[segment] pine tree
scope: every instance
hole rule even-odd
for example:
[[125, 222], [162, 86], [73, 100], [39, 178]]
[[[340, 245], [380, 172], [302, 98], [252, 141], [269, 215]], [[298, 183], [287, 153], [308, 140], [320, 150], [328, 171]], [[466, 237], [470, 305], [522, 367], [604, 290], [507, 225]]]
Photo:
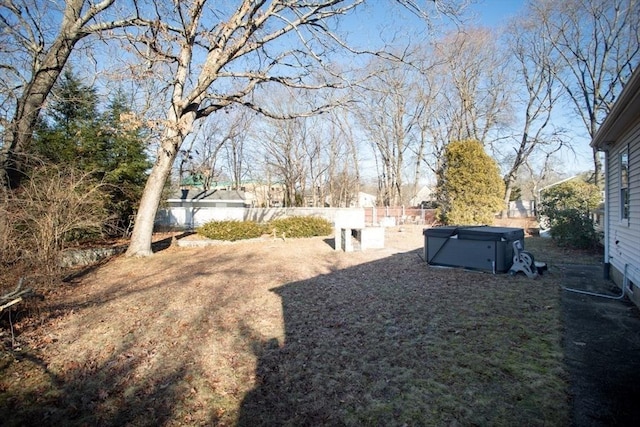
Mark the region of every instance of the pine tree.
[[102, 187], [109, 201], [107, 208], [115, 222], [108, 227], [111, 231], [127, 229], [141, 195], [147, 176], [147, 171], [151, 166], [145, 152], [144, 137], [142, 126], [134, 121], [127, 119], [132, 117], [126, 94], [119, 89], [110, 100], [104, 113], [98, 113], [98, 97], [95, 88], [83, 84], [71, 71], [66, 71], [54, 91], [54, 100], [49, 106], [38, 127], [34, 141], [34, 151], [37, 156], [47, 162], [91, 173], [95, 179], [103, 183]]
[[144, 138], [144, 131], [141, 125], [135, 121], [129, 119], [133, 117], [126, 94], [120, 88], [111, 99], [101, 119], [104, 144], [107, 155], [105, 159], [104, 168], [106, 172], [104, 179], [106, 183], [111, 184], [110, 197], [112, 201], [112, 210], [118, 215], [118, 228], [127, 229], [140, 199], [147, 177], [147, 172], [150, 168], [151, 164], [145, 151]]
[[450, 143], [445, 151], [437, 189], [437, 199], [439, 203], [439, 215], [441, 223], [460, 225], [492, 224], [496, 213], [502, 210], [503, 206], [504, 184], [497, 164], [485, 151], [481, 143], [474, 140], [464, 140]]
[[61, 77], [60, 81], [53, 90], [53, 100], [48, 106], [36, 132], [34, 143], [34, 151], [37, 156], [56, 164], [65, 164], [86, 171], [99, 165], [104, 152], [104, 148], [100, 139], [97, 118], [97, 109], [98, 99], [95, 89], [85, 85], [70, 71], [66, 71]]

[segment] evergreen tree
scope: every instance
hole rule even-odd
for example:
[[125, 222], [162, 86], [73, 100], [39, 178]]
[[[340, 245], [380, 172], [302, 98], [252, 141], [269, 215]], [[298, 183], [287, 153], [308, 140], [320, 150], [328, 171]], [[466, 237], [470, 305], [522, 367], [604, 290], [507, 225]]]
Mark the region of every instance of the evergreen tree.
[[98, 97], [95, 89], [83, 84], [72, 72], [68, 71], [63, 74], [59, 83], [54, 90], [54, 100], [49, 106], [38, 127], [34, 141], [34, 151], [37, 156], [50, 163], [75, 168], [91, 174], [105, 185], [101, 187], [108, 198], [107, 208], [115, 221], [108, 227], [111, 231], [127, 229], [141, 195], [147, 176], [147, 171], [151, 166], [145, 152], [143, 128], [133, 120], [126, 120], [133, 116], [125, 93], [119, 89], [110, 100], [103, 114], [98, 113]]
[[483, 224], [492, 224], [496, 213], [502, 210], [503, 206], [504, 184], [497, 164], [485, 151], [481, 143], [475, 140], [454, 141], [446, 147], [437, 187], [437, 199], [439, 203], [439, 213], [440, 221], [446, 224], [466, 225]]
[[544, 227], [549, 227], [553, 238], [562, 246], [567, 246], [585, 249], [592, 249], [598, 246], [599, 238], [591, 215], [602, 202], [602, 192], [597, 185], [588, 183], [581, 179], [577, 178], [546, 189], [542, 194], [542, 198], [538, 211], [540, 224]]
[[145, 152], [144, 137], [144, 131], [140, 125], [133, 120], [128, 120], [133, 117], [126, 94], [120, 88], [111, 99], [102, 118], [101, 123], [106, 157], [105, 158], [104, 168], [106, 172], [104, 179], [106, 183], [111, 184], [110, 188], [111, 208], [118, 217], [118, 228], [127, 229], [140, 199], [147, 177], [147, 171], [152, 166]]
[[104, 154], [104, 148], [100, 140], [97, 119], [97, 109], [98, 99], [95, 89], [85, 85], [70, 71], [66, 71], [53, 91], [52, 102], [48, 105], [44, 115], [37, 129], [34, 144], [34, 151], [37, 156], [56, 164], [65, 164], [85, 171], [96, 167], [101, 163], [99, 158]]

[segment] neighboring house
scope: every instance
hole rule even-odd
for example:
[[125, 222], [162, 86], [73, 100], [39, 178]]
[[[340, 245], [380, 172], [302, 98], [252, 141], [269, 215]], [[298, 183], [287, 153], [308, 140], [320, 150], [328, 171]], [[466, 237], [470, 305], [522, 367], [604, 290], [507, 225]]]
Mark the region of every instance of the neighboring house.
[[368, 193], [363, 192], [359, 192], [358, 195], [357, 207], [372, 207], [376, 206], [376, 196]]
[[416, 207], [429, 205], [428, 204], [433, 201], [433, 197], [434, 197], [432, 188], [428, 186], [422, 186], [418, 191], [415, 196], [412, 197], [409, 202], [409, 206]]
[[[225, 181], [213, 180], [207, 183], [208, 187], [205, 186], [205, 176], [199, 172], [188, 176], [182, 179], [180, 184], [182, 188], [203, 192], [206, 188], [211, 191], [216, 190], [226, 190], [231, 191], [235, 189], [239, 189], [240, 193], [244, 195], [244, 200], [252, 206], [259, 207], [281, 207], [284, 200], [285, 189], [283, 183], [273, 183], [269, 184], [257, 181], [242, 181], [238, 187], [233, 181]], [[179, 199], [181, 195], [175, 195], [173, 199]]]
[[627, 296], [640, 306], [640, 69], [637, 69], [619, 96], [605, 120], [592, 140], [592, 146], [605, 153], [605, 217], [604, 221], [605, 271], [620, 286], [628, 289]]
[[[246, 200], [251, 203], [252, 206], [261, 207], [276, 207], [281, 206], [284, 199], [285, 189], [283, 184], [279, 183], [271, 183], [270, 185], [266, 183], [255, 181], [247, 181], [240, 183], [240, 190], [244, 195]], [[231, 182], [217, 182], [213, 188], [220, 190], [232, 190], [235, 185]]]

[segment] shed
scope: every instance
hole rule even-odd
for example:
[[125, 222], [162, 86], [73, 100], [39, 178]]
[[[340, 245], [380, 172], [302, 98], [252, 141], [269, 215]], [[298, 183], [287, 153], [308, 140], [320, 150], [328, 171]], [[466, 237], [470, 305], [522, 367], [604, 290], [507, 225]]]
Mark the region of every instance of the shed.
[[193, 208], [216, 207], [250, 207], [250, 203], [247, 202], [244, 192], [236, 190], [221, 190], [217, 189], [211, 190], [203, 190], [183, 189], [171, 196], [167, 201], [168, 207], [189, 207]]
[[183, 229], [191, 229], [211, 221], [234, 220], [243, 221], [246, 207], [251, 207], [251, 202], [247, 202], [245, 193], [237, 190], [211, 190], [205, 191], [198, 189], [183, 189], [169, 197], [166, 202], [166, 207], [158, 210], [154, 223], [159, 226]]

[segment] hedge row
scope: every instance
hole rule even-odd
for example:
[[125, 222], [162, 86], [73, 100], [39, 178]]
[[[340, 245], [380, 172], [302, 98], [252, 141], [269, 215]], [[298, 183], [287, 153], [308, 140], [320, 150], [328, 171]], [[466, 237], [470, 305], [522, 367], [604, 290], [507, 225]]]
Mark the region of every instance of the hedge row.
[[207, 238], [217, 240], [234, 241], [259, 237], [265, 234], [275, 234], [280, 237], [294, 238], [298, 238], [318, 236], [326, 236], [332, 233], [332, 224], [327, 220], [323, 218], [308, 216], [295, 216], [286, 218], [278, 219], [265, 223], [260, 223], [253, 221], [211, 221], [201, 226], [196, 229], [197, 233]]

